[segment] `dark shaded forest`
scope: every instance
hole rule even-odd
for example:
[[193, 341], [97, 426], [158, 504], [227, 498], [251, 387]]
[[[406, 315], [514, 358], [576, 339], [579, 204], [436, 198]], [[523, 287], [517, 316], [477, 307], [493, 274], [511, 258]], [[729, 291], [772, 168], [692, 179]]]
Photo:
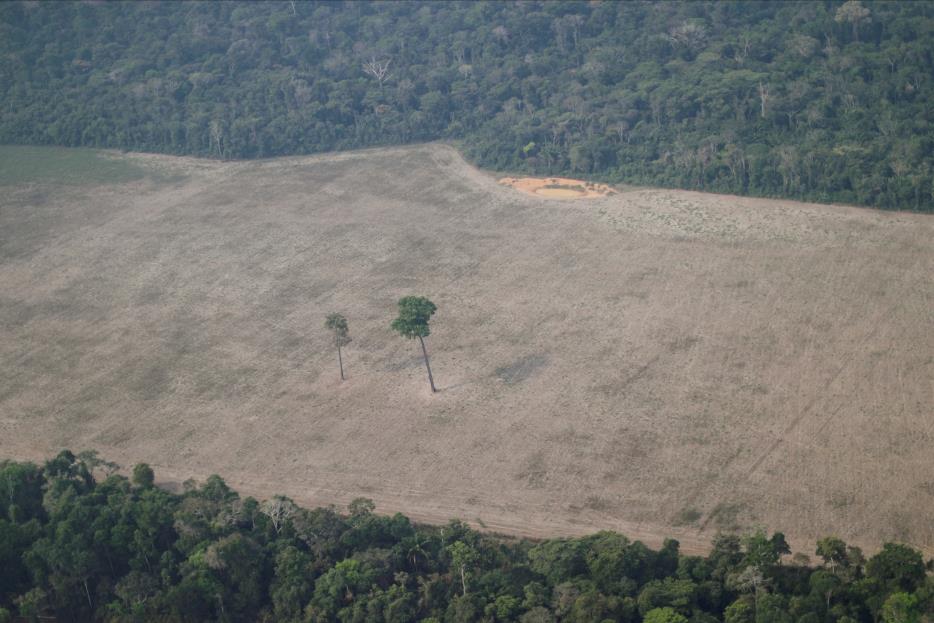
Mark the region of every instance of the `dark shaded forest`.
[[435, 140], [454, 140], [477, 165], [503, 171], [570, 175], [607, 181], [927, 211], [934, 211], [934, 52], [934, 2], [837, 2], [331, 2], [9, 2], [0, 4], [0, 91], [3, 95], [0, 143], [102, 147], [226, 158], [255, 158]]
[[43, 465], [0, 461], [0, 622], [10, 621], [14, 614], [31, 621], [166, 621], [519, 622], [524, 623], [616, 621], [626, 623], [920, 623], [934, 618], [934, 580], [919, 551], [905, 545], [887, 544], [868, 560], [859, 549], [830, 536], [816, 543], [814, 566], [804, 554], [791, 555], [783, 534], [717, 535], [707, 557], [681, 555], [677, 541], [669, 540], [657, 552], [612, 531], [586, 537], [533, 542], [481, 534], [455, 520], [443, 527], [415, 525], [403, 515], [379, 516], [368, 499], [356, 499], [343, 514], [333, 508], [303, 509], [281, 496], [263, 502], [240, 496], [215, 475], [203, 483], [187, 482], [181, 495], [154, 487], [155, 474], [145, 463], [134, 467], [131, 480], [114, 473], [115, 466], [88, 452], [77, 456], [65, 450]]

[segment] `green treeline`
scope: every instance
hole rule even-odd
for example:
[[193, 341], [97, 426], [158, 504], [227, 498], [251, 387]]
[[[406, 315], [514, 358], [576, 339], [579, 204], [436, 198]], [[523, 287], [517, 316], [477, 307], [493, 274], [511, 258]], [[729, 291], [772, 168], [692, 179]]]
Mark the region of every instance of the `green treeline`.
[[443, 139], [459, 141], [467, 156], [483, 167], [518, 172], [565, 174], [622, 182], [934, 211], [934, 2], [816, 2], [263, 2], [259, 3], [79, 2], [0, 3], [0, 142], [117, 148], [229, 158], [254, 158]]
[[602, 532], [583, 538], [528, 542], [479, 534], [456, 520], [443, 527], [417, 526], [400, 514], [388, 518], [374, 514], [372, 501], [357, 499], [343, 515], [332, 508], [302, 509], [283, 496], [263, 502], [240, 497], [215, 475], [200, 485], [189, 482], [180, 496], [155, 487], [153, 470], [137, 464], [131, 480], [112, 474], [113, 466], [88, 453], [77, 456], [65, 450], [41, 467], [30, 463], [0, 462], [0, 623], [18, 615], [27, 620], [90, 621], [187, 621], [502, 622], [747, 623], [919, 623], [934, 617], [934, 581], [918, 550], [892, 543], [870, 558], [834, 537], [818, 542], [814, 567], [800, 554], [788, 561], [788, 547], [782, 534], [718, 535], [708, 557], [682, 555], [672, 539], [657, 552], [614, 532]]

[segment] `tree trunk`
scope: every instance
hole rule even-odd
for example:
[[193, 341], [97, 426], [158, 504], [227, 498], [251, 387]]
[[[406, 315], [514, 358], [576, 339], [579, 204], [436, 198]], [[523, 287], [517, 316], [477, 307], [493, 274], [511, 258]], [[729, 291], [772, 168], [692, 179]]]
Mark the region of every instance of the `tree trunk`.
[[227, 618], [222, 595], [218, 593], [215, 595], [218, 601], [219, 606], [221, 615], [221, 621], [227, 621]]
[[341, 345], [338, 342], [339, 367], [340, 365], [340, 377], [342, 381], [346, 379], [345, 378], [342, 363]]
[[420, 336], [418, 336], [420, 341], [427, 370], [431, 389], [432, 393], [435, 393], [437, 391], [433, 381], [432, 373], [430, 367], [429, 360], [423, 338]]
[[463, 591], [462, 595], [466, 597], [466, 584], [465, 569], [463, 565], [462, 565], [460, 569], [461, 578], [462, 582], [462, 591]]

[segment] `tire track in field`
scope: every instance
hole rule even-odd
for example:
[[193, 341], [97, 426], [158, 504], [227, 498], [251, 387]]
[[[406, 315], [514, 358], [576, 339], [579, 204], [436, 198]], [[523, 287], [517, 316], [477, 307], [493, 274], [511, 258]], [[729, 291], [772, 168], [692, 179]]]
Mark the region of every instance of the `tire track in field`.
[[[536, 514], [551, 516], [548, 520], [535, 520], [485, 507], [468, 508], [442, 496], [427, 494], [414, 489], [405, 488], [395, 491], [380, 488], [375, 491], [351, 491], [347, 489], [304, 483], [268, 482], [246, 474], [238, 474], [228, 482], [239, 494], [264, 499], [283, 492], [301, 506], [308, 508], [330, 504], [345, 505], [357, 497], [363, 496], [373, 500], [381, 514], [402, 513], [415, 522], [431, 525], [444, 525], [453, 519], [459, 519], [481, 532], [538, 540], [586, 536], [603, 529], [612, 529], [632, 540], [640, 540], [652, 547], [660, 547], [666, 537], [678, 538], [682, 553], [693, 555], [706, 555], [711, 547], [707, 540], [664, 527], [616, 520], [608, 515], [576, 522], [564, 520], [546, 508], [535, 509]], [[151, 464], [157, 475], [168, 475], [170, 480], [160, 479], [163, 485], [177, 485], [186, 476], [169, 467]], [[302, 494], [296, 490], [300, 488], [310, 492]]]
[[[856, 355], [855, 351], [849, 354], [825, 384], [821, 392], [817, 393], [795, 418], [790, 421], [784, 429], [753, 461], [749, 468], [743, 471], [747, 480], [753, 476], [759, 468], [773, 453], [781, 444], [785, 443], [791, 434], [804, 420], [808, 416], [819, 401], [824, 398], [826, 392], [837, 380], [845, 369], [849, 367]], [[717, 499], [711, 510], [699, 526], [698, 533], [703, 532], [716, 515], [713, 511], [721, 507], [726, 500], [722, 497]], [[871, 330], [859, 342], [864, 343], [873, 337], [878, 330], [879, 322], [874, 322]], [[838, 408], [830, 417], [839, 412]]]
[[[845, 369], [849, 367], [855, 358], [858, 351], [852, 351], [837, 370], [826, 383], [822, 391], [815, 396], [805, 407], [800, 414], [789, 423], [784, 430], [754, 462], [746, 472], [747, 476], [753, 476], [762, 464], [775, 450], [778, 446], [787, 441], [788, 436], [794, 431], [811, 411], [824, 394], [839, 377]], [[883, 322], [881, 314], [872, 321], [872, 327], [857, 344], [864, 344], [874, 338]], [[830, 414], [818, 428], [816, 432], [820, 432], [824, 430], [844, 406], [840, 405]], [[897, 335], [899, 339], [908, 329], [903, 325]], [[913, 270], [920, 263], [920, 259], [914, 261], [908, 270]], [[892, 339], [892, 343], [900, 340]]]

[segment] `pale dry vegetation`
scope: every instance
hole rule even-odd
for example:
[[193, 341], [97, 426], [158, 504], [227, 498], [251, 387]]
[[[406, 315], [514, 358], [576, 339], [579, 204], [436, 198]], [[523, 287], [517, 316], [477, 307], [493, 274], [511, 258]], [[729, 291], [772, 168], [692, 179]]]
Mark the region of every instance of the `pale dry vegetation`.
[[[667, 534], [697, 552], [717, 530], [761, 525], [788, 533], [794, 548], [812, 553], [814, 539], [831, 533], [871, 549], [888, 538], [934, 549], [934, 475], [931, 471], [934, 359], [934, 220], [927, 216], [663, 190], [633, 190], [585, 201], [542, 200], [502, 186], [441, 145], [231, 164], [128, 154], [134, 165], [160, 174], [118, 183], [66, 186], [24, 181], [5, 187], [0, 205], [0, 454], [39, 460], [60, 447], [91, 448], [127, 466], [146, 460], [163, 479], [220, 474], [245, 494], [287, 494], [303, 504], [342, 503], [366, 495], [384, 512], [400, 510], [417, 520], [469, 519], [490, 529], [545, 537], [611, 528], [656, 544]], [[428, 295], [438, 306], [429, 346], [439, 393], [430, 395], [418, 347], [389, 331], [397, 299], [408, 294]], [[347, 380], [340, 382], [332, 336], [321, 326], [327, 312], [344, 313], [355, 338], [343, 351]]]

